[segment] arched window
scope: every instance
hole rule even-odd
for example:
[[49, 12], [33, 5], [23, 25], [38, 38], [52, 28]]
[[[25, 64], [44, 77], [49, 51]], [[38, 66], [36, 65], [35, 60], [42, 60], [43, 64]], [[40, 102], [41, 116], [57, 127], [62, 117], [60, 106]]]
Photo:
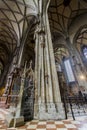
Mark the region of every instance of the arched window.
[[67, 83], [70, 84], [75, 83], [76, 82], [74, 73], [71, 63], [71, 59], [69, 58], [64, 58], [63, 61], [65, 74], [67, 76], [65, 76], [67, 80]]
[[83, 46], [82, 48], [82, 52], [84, 56], [84, 57], [87, 61], [87, 46]]
[[76, 38], [76, 42], [74, 43], [77, 43], [76, 46], [77, 49], [83, 62], [87, 69], [87, 26], [85, 25], [86, 26], [82, 26], [84, 27], [80, 29]]

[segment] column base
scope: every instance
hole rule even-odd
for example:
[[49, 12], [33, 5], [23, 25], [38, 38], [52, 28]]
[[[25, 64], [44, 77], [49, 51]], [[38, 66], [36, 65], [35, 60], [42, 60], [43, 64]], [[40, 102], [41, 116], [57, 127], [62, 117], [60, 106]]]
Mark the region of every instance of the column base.
[[61, 119], [59, 120], [64, 119], [65, 119], [65, 112], [63, 106], [63, 104], [61, 103], [39, 103], [41, 104], [37, 105], [36, 104], [34, 105], [38, 107], [38, 112], [34, 114], [36, 116], [33, 118], [37, 119], [42, 120], [54, 120]]
[[24, 117], [23, 116], [17, 117], [13, 117], [12, 115], [8, 114], [6, 117], [6, 122], [8, 127], [16, 127], [24, 125]]
[[14, 120], [14, 127], [16, 127], [24, 125], [24, 117], [22, 116], [18, 117], [19, 118], [15, 117]]

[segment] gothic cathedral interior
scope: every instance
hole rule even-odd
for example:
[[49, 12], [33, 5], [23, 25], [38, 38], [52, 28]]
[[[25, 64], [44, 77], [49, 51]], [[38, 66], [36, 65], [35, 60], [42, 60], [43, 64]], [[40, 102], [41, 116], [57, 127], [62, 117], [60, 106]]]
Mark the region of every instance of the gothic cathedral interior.
[[60, 120], [67, 119], [71, 116], [74, 120], [78, 116], [87, 115], [87, 19], [87, 0], [0, 0], [0, 108], [4, 108], [9, 110], [9, 115], [6, 116], [6, 121], [9, 127], [22, 125], [24, 122], [29, 121], [34, 119], [43, 120]]

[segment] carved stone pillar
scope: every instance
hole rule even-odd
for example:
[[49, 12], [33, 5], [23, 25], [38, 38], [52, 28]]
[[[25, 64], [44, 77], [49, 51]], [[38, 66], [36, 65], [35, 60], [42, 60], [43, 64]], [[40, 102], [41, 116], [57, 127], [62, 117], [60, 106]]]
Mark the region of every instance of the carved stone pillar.
[[[36, 40], [36, 44], [35, 51], [36, 55], [35, 68], [35, 97], [34, 114], [34, 118], [37, 119], [56, 119], [64, 119], [65, 117], [65, 115], [61, 100], [59, 86], [58, 80], [57, 73], [56, 69], [54, 56], [52, 43], [50, 30], [48, 18], [47, 11], [48, 4], [45, 8], [43, 5], [43, 9], [42, 12], [40, 12], [39, 16], [40, 22], [37, 26], [36, 33], [35, 31]], [[45, 5], [44, 1], [42, 1], [42, 4]], [[46, 7], [46, 12], [45, 10]], [[49, 2], [48, 0], [46, 2], [48, 1]]]

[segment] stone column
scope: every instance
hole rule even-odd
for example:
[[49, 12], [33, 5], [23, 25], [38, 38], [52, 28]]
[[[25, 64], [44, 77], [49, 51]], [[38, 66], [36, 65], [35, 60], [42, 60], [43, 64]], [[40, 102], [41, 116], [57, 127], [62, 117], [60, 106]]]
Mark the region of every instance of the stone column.
[[40, 21], [38, 25], [35, 33], [36, 39], [36, 44], [35, 51], [36, 55], [35, 68], [35, 97], [34, 114], [34, 118], [37, 119], [45, 120], [50, 119], [64, 119], [65, 117], [65, 115], [61, 100], [59, 86], [58, 80], [57, 73], [56, 69], [54, 56], [52, 43], [50, 30], [48, 17], [47, 10], [49, 2], [50, 1], [46, 0], [44, 3], [44, 0], [42, 0], [42, 2], [40, 4], [42, 3], [43, 8], [39, 13], [39, 19]]
[[19, 52], [18, 56], [19, 54], [18, 59], [17, 66], [20, 68], [23, 56], [24, 47], [26, 43], [26, 40], [29, 34], [30, 30], [32, 26], [32, 23], [29, 27], [29, 29], [28, 27], [24, 35], [23, 36], [21, 44], [20, 45]]

